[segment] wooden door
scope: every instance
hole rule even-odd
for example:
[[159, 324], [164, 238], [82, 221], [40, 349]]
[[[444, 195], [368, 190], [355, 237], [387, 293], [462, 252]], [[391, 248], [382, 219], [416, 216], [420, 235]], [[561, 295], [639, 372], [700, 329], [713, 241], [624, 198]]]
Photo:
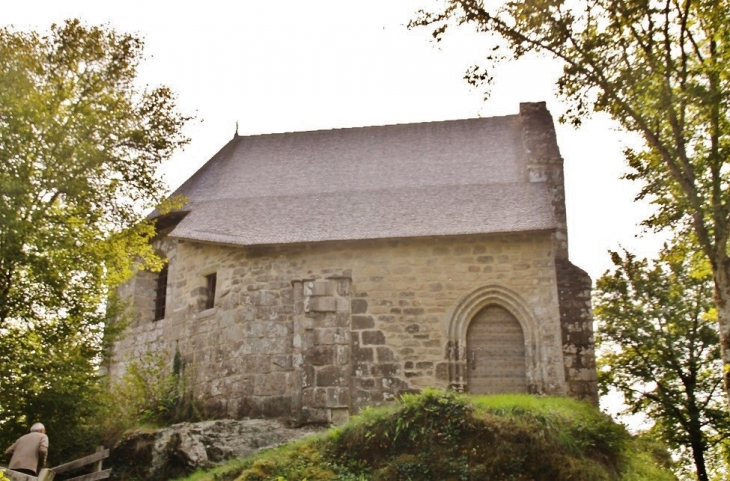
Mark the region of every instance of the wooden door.
[[488, 306], [477, 313], [470, 323], [467, 332], [467, 350], [468, 392], [476, 394], [486, 394], [512, 392], [526, 392], [526, 369], [524, 333], [517, 319], [504, 308], [497, 306]]

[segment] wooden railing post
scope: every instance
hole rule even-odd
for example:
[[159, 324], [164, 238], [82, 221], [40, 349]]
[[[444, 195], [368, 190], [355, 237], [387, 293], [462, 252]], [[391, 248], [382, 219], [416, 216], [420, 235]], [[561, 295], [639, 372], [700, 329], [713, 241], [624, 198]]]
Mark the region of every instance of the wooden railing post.
[[38, 481], [53, 481], [53, 480], [55, 476], [55, 472], [49, 469], [48, 469], [43, 468], [40, 472], [38, 477]]
[[[103, 459], [101, 459], [94, 463], [94, 464], [91, 470], [91, 472], [100, 472], [102, 471], [102, 467]], [[97, 446], [96, 451], [96, 453], [99, 453], [105, 450], [103, 446]]]

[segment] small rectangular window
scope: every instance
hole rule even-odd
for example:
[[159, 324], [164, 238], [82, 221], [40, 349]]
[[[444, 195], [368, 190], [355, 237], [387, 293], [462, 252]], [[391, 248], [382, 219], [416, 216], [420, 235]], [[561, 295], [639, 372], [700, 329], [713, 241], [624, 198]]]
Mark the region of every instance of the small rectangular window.
[[154, 319], [155, 321], [164, 319], [165, 315], [168, 272], [168, 265], [166, 264], [158, 274], [157, 279], [155, 295], [155, 310]]
[[205, 309], [210, 309], [214, 307], [215, 297], [216, 283], [217, 277], [216, 272], [207, 276], [206, 277], [206, 296]]

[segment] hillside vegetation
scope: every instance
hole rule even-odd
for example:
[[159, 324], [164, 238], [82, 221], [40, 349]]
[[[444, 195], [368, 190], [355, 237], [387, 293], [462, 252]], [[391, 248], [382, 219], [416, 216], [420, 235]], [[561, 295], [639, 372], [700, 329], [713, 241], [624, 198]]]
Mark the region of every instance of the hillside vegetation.
[[237, 460], [208, 472], [194, 473], [186, 481], [289, 481], [356, 480], [401, 481], [446, 480], [555, 481], [559, 480], [626, 481], [667, 481], [676, 479], [665, 466], [669, 461], [666, 451], [629, 435], [624, 428], [588, 404], [562, 398], [535, 397], [526, 395], [473, 396], [430, 390], [418, 395], [406, 395], [397, 404], [367, 409], [344, 425], [317, 436], [272, 450], [244, 460]]

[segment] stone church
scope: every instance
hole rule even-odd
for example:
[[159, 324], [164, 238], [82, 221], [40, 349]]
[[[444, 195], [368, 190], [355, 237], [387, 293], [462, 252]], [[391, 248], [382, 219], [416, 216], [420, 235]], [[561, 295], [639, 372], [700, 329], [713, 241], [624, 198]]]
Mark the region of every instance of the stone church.
[[189, 199], [184, 209], [157, 218], [156, 249], [168, 262], [160, 273], [140, 272], [121, 291], [132, 302], [134, 318], [124, 338], [113, 349], [111, 375], [119, 377], [129, 362], [146, 352], [179, 353], [186, 362], [195, 392], [216, 415], [235, 417], [285, 417], [301, 422], [339, 422], [366, 405], [388, 402], [403, 393], [434, 387], [477, 393], [521, 392], [567, 396], [597, 401], [589, 276], [569, 261], [562, 162], [551, 116], [543, 103], [522, 103], [518, 114], [499, 117], [235, 137], [175, 192]]

